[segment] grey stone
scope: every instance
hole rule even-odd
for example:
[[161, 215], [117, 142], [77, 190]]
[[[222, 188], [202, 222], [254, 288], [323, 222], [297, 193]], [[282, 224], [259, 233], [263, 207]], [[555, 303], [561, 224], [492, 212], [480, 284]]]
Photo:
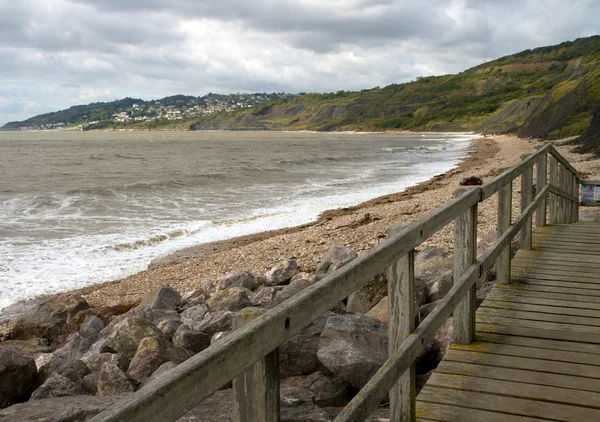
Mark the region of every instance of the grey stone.
[[122, 394], [134, 391], [134, 387], [127, 375], [116, 366], [109, 363], [102, 364], [102, 366], [98, 376], [97, 385], [97, 394], [101, 396]]
[[453, 275], [452, 271], [447, 271], [438, 278], [434, 282], [429, 289], [429, 294], [426, 302], [432, 302], [440, 300], [448, 293], [453, 286]]
[[435, 340], [439, 343], [440, 347], [437, 357], [437, 361], [441, 361], [449, 349], [453, 342], [453, 318], [448, 318], [445, 322], [440, 328], [436, 334]]
[[230, 333], [230, 331], [226, 331], [224, 332], [218, 332], [212, 335], [210, 343], [211, 345], [227, 337]]
[[234, 312], [226, 311], [211, 312], [213, 311], [207, 313], [202, 321], [198, 324], [194, 325], [194, 329], [201, 332], [205, 333], [209, 338], [217, 332], [222, 331], [227, 331], [231, 329], [231, 321], [233, 313]]
[[30, 400], [37, 400], [55, 397], [72, 396], [85, 395], [86, 391], [81, 388], [75, 382], [64, 376], [56, 373], [52, 373], [46, 382], [33, 392]]
[[96, 354], [85, 356], [81, 360], [87, 365], [91, 372], [99, 372], [103, 364], [109, 363], [115, 366], [124, 371], [127, 371], [131, 361], [121, 354], [105, 353]]
[[38, 371], [52, 360], [54, 356], [52, 353], [41, 353], [34, 355], [34, 358], [36, 366]]
[[92, 395], [96, 395], [98, 391], [97, 385], [100, 373], [98, 372], [92, 372], [84, 377], [81, 381], [80, 384], [82, 388], [90, 394]]
[[292, 259], [283, 259], [276, 264], [265, 274], [266, 280], [266, 285], [272, 286], [277, 285], [285, 284], [289, 282], [293, 276], [300, 272], [296, 261]]
[[388, 353], [388, 346], [387, 329], [384, 324], [372, 318], [361, 315], [334, 315], [329, 317], [321, 336], [318, 353], [318, 359], [333, 373], [359, 389], [363, 387], [366, 383], [387, 359]]
[[173, 345], [184, 350], [191, 354], [198, 353], [210, 346], [212, 336], [204, 332], [194, 330], [182, 324], [177, 330], [173, 336]]
[[196, 329], [201, 326], [203, 320], [208, 310], [207, 306], [204, 304], [200, 304], [195, 306], [194, 306], [187, 309], [181, 313], [181, 320], [183, 324], [193, 329]]
[[105, 329], [105, 324], [101, 319], [94, 315], [88, 315], [80, 327], [79, 333], [84, 337], [92, 337], [99, 334], [104, 327]]
[[289, 285], [285, 286], [281, 291], [277, 292], [271, 306], [275, 306], [290, 298], [312, 284], [317, 279], [316, 276], [304, 273], [300, 273], [295, 276], [291, 280]]
[[271, 307], [274, 300], [278, 292], [285, 288], [285, 286], [264, 286], [256, 292], [251, 298], [251, 302], [252, 306], [263, 307]]
[[226, 311], [236, 312], [251, 305], [250, 299], [251, 291], [243, 287], [233, 287], [228, 289], [218, 291], [207, 301], [207, 305], [211, 312]]
[[128, 316], [113, 326], [109, 325], [102, 333], [106, 341], [106, 345], [115, 351], [121, 353], [129, 359], [133, 358], [142, 339], [152, 336], [157, 337], [165, 337], [163, 333], [155, 326], [143, 318], [138, 316]]
[[44, 422], [75, 422], [87, 420], [101, 412], [118, 401], [124, 399], [124, 395], [105, 397], [96, 397], [85, 395], [87, 396], [72, 396], [52, 398], [40, 400], [35, 400], [24, 403], [17, 404], [5, 409], [0, 410], [0, 422], [29, 422], [33, 421]]
[[297, 387], [309, 390], [313, 396], [313, 402], [320, 407], [343, 407], [352, 399], [354, 391], [349, 383], [337, 377], [327, 377], [321, 371], [308, 375], [285, 378], [281, 383], [282, 387]]
[[13, 403], [13, 400], [24, 394], [33, 386], [37, 373], [37, 369], [34, 359], [17, 348], [10, 346], [5, 347], [0, 347], [0, 408], [6, 407]]
[[142, 382], [142, 386], [143, 386], [150, 383], [156, 379], [160, 378], [160, 377], [168, 372], [178, 366], [178, 364], [174, 362], [168, 361], [170, 362], [166, 362], [156, 369], [152, 374], [152, 375]]
[[142, 298], [139, 308], [144, 309], [168, 309], [175, 310], [177, 306], [181, 301], [181, 296], [179, 292], [171, 287], [165, 286], [160, 286]]
[[330, 248], [318, 266], [316, 271], [316, 275], [323, 276], [332, 272], [340, 268], [355, 259], [358, 255], [354, 250], [347, 246], [338, 244], [333, 244]]
[[259, 275], [256, 275], [250, 272], [245, 271], [241, 272], [233, 272], [226, 275], [219, 279], [218, 284], [220, 291], [232, 287], [243, 287], [248, 289], [252, 291], [256, 290], [259, 286], [263, 285], [265, 281], [265, 278]]
[[209, 297], [209, 294], [203, 289], [198, 289], [185, 293], [182, 297], [181, 304], [180, 302], [179, 309], [181, 312], [191, 307], [199, 305], [204, 304]]
[[372, 280], [367, 283], [361, 288], [350, 295], [347, 302], [346, 308], [346, 312], [351, 313], [355, 313], [366, 314], [383, 299], [383, 297], [387, 296], [387, 278], [384, 274], [380, 274]]
[[190, 356], [182, 349], [176, 347], [165, 338], [147, 337], [140, 342], [138, 349], [129, 366], [128, 373], [130, 377], [140, 383], [147, 378], [164, 363], [171, 361], [176, 363], [180, 363], [186, 360]]
[[77, 360], [71, 364], [61, 371], [60, 370], [60, 375], [64, 376], [73, 382], [77, 384], [87, 375], [91, 372], [87, 365], [81, 360]]
[[182, 319], [178, 316], [171, 316], [162, 319], [155, 323], [158, 329], [159, 328], [168, 339], [171, 339], [174, 334], [178, 328], [182, 325]]

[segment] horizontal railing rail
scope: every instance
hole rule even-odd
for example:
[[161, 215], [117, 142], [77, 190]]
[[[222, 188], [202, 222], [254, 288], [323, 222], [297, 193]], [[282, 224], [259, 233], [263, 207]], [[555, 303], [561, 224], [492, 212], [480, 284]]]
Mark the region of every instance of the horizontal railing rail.
[[[510, 263], [509, 254], [510, 242], [520, 231], [522, 247], [531, 248], [532, 215], [537, 211], [537, 225], [546, 225], [546, 198], [550, 223], [568, 223], [578, 220], [578, 176], [576, 170], [550, 145], [546, 145], [482, 186], [469, 188], [421, 220], [402, 229], [373, 249], [284, 302], [260, 315], [229, 335], [93, 418], [94, 422], [176, 420], [230, 381], [234, 380], [234, 404], [242, 399], [243, 389], [235, 389], [236, 378], [277, 349], [283, 343], [376, 276], [387, 270], [388, 275], [390, 350], [389, 359], [343, 411], [337, 416], [336, 421], [363, 421], [386, 395], [390, 395], [391, 421], [414, 420], [415, 392], [414, 363], [426, 344], [452, 313], [455, 320], [455, 342], [468, 343], [474, 338], [475, 322], [475, 281], [497, 263], [498, 282], [509, 282]], [[414, 327], [414, 248], [454, 220], [455, 224], [455, 255], [454, 286], [435, 309], [418, 327]], [[498, 192], [499, 223], [497, 241], [480, 256], [476, 258], [477, 205]], [[521, 175], [521, 215], [511, 224], [512, 182]], [[249, 416], [234, 415], [234, 419], [247, 421], [278, 420], [279, 406], [262, 406], [271, 408]], [[537, 168], [537, 195], [532, 194], [533, 165]], [[268, 367], [275, 372], [277, 366], [271, 363]]]

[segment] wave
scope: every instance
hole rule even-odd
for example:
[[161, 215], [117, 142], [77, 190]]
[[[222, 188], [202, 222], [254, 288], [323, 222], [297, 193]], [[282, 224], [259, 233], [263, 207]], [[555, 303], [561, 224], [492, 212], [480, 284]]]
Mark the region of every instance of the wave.
[[184, 237], [190, 234], [190, 231], [185, 229], [179, 229], [181, 230], [176, 230], [163, 234], [157, 234], [150, 237], [146, 239], [143, 239], [127, 243], [121, 243], [113, 245], [109, 245], [104, 248], [119, 251], [128, 251], [142, 248], [156, 245], [170, 240], [179, 238]]

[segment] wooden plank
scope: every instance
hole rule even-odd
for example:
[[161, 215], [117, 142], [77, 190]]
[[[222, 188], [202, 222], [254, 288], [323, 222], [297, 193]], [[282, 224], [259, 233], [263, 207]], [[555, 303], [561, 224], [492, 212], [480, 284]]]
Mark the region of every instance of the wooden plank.
[[569, 171], [574, 174], [578, 173], [577, 169], [572, 166], [556, 149], [554, 146], [550, 146], [548, 153], [565, 167]]
[[511, 422], [532, 422], [545, 421], [542, 419], [512, 415], [508, 415], [504, 413], [485, 411], [464, 407], [460, 407], [435, 403], [420, 401], [417, 407], [417, 414], [418, 420], [449, 421], [474, 422], [506, 422], [508, 416]]
[[537, 297], [526, 295], [521, 295], [517, 293], [511, 293], [503, 292], [499, 289], [493, 289], [486, 297], [486, 301], [504, 302], [516, 304], [523, 304], [540, 305], [555, 308], [569, 309], [572, 312], [578, 312], [580, 309], [583, 313], [587, 310], [600, 310], [600, 303], [586, 302], [577, 302], [562, 300], [557, 300]]
[[566, 280], [559, 277], [541, 275], [538, 277], [525, 277], [513, 276], [513, 280], [525, 285], [534, 285], [556, 287], [572, 288], [586, 290], [600, 290], [600, 286], [589, 279], [589, 282], [575, 281], [573, 280], [583, 280], [579, 277]]
[[531, 337], [531, 338], [557, 340], [577, 342], [581, 343], [600, 344], [600, 337], [584, 333], [558, 330], [542, 329], [523, 326], [512, 326], [504, 324], [492, 323], [485, 323], [482, 321], [478, 321], [477, 327], [478, 331], [483, 333], [487, 332], [497, 334]]
[[[578, 267], [573, 267], [567, 268], [559, 264], [545, 266], [533, 264], [534, 265], [526, 265], [521, 261], [514, 263], [513, 267], [516, 273], [533, 274], [541, 274], [554, 275], [567, 276], [571, 275], [576, 277], [589, 278], [594, 274], [598, 274], [598, 269], [589, 269]], [[596, 284], [600, 284], [599, 280]]]
[[595, 335], [600, 335], [600, 327], [556, 322], [539, 321], [515, 318], [508, 316], [492, 315], [479, 311], [477, 314], [477, 322], [500, 325], [516, 326], [534, 328], [542, 330], [547, 330], [566, 331], [574, 333], [590, 334]]
[[567, 301], [571, 302], [596, 303], [600, 303], [600, 298], [594, 296], [590, 296], [586, 294], [577, 295], [560, 293], [531, 290], [524, 290], [521, 285], [497, 285], [495, 288], [499, 291], [504, 291], [515, 292], [524, 297], [524, 296]]
[[518, 311], [531, 312], [550, 314], [569, 316], [587, 317], [600, 319], [600, 310], [595, 310], [575, 308], [571, 308], [560, 306], [546, 306], [508, 301], [499, 301], [494, 299], [496, 298], [487, 297], [484, 302], [480, 305], [479, 309], [488, 308], [500, 309], [506, 312]]
[[[590, 365], [582, 363], [576, 363], [569, 361], [554, 359], [556, 360], [541, 359], [533, 355], [533, 357], [524, 357], [519, 355], [524, 352], [518, 351], [510, 355], [508, 348], [504, 354], [486, 352], [477, 352], [470, 350], [461, 350], [454, 348], [445, 357], [446, 361], [458, 362], [488, 366], [501, 367], [558, 374], [568, 375], [582, 378], [600, 379], [600, 368], [596, 365]], [[552, 351], [545, 349], [540, 349], [548, 353]], [[599, 356], [589, 354], [589, 356]]]
[[583, 289], [563, 287], [546, 286], [542, 286], [522, 284], [518, 284], [518, 289], [521, 291], [540, 292], [551, 293], [568, 294], [572, 295], [583, 296], [600, 297], [600, 292], [594, 290], [588, 289]]
[[484, 365], [461, 363], [463, 362], [441, 361], [436, 370], [437, 373], [460, 375], [480, 378], [492, 380], [498, 380], [527, 383], [548, 386], [600, 393], [600, 379], [594, 379], [558, 374], [550, 374], [546, 372], [536, 371], [528, 371], [517, 369]]
[[553, 313], [547, 313], [536, 311], [527, 311], [512, 309], [502, 309], [484, 306], [479, 306], [478, 313], [482, 315], [492, 316], [507, 317], [525, 320], [547, 322], [556, 322], [565, 324], [586, 325], [584, 326], [600, 327], [600, 318], [589, 317], [585, 316], [558, 315]]
[[436, 371], [432, 375], [428, 381], [429, 386], [436, 387], [448, 388], [507, 396], [515, 396], [528, 399], [539, 400], [546, 402], [559, 403], [567, 405], [584, 406], [590, 408], [598, 409], [597, 415], [600, 419], [600, 394], [596, 392], [569, 389], [523, 382], [516, 382], [500, 380], [491, 380], [474, 377], [468, 377], [459, 375], [440, 373]]
[[[389, 339], [388, 352], [390, 356], [396, 351], [415, 329], [415, 305], [414, 282], [414, 249], [398, 260], [396, 264], [389, 267], [386, 273], [388, 282], [389, 312], [388, 335]], [[408, 422], [416, 420], [415, 402], [416, 392], [415, 364], [413, 363], [392, 388], [389, 393], [390, 403], [390, 421], [404, 421]]]
[[591, 256], [580, 254], [563, 252], [563, 253], [551, 251], [547, 251], [543, 252], [539, 250], [520, 250], [516, 255], [513, 260], [514, 261], [522, 259], [533, 259], [541, 262], [557, 260], [570, 262], [572, 264], [590, 264], [593, 266], [598, 265], [597, 257], [593, 255]]
[[513, 415], [536, 417], [553, 420], [579, 422], [600, 420], [600, 411], [591, 409], [550, 402], [543, 402], [535, 400], [476, 392], [462, 391], [452, 389], [426, 386], [419, 394], [418, 401], [459, 406], [488, 411], [505, 413], [507, 421], [511, 421]]
[[520, 346], [531, 347], [542, 349], [548, 349], [554, 351], [558, 350], [573, 351], [580, 353], [596, 354], [600, 354], [600, 348], [596, 344], [578, 343], [570, 341], [564, 341], [544, 339], [490, 333], [478, 331], [477, 335], [478, 341]]

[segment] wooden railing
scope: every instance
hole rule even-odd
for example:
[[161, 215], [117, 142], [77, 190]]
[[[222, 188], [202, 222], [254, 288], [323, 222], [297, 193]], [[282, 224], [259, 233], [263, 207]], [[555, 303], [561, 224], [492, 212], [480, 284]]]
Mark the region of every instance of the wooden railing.
[[[274, 308], [262, 314], [250, 311], [241, 313], [234, 322], [237, 329], [226, 338], [186, 361], [166, 374], [95, 417], [93, 422], [140, 421], [172, 421], [179, 418], [230, 381], [234, 380], [234, 421], [279, 421], [279, 381], [278, 346], [382, 272], [387, 272], [389, 301], [389, 358], [367, 384], [341, 412], [334, 421], [364, 421], [385, 396], [389, 394], [391, 421], [411, 421], [415, 419], [415, 360], [451, 314], [454, 319], [454, 343], [470, 343], [475, 337], [476, 281], [497, 262], [497, 282], [510, 283], [510, 242], [521, 231], [521, 247], [530, 249], [532, 238], [532, 216], [535, 211], [537, 225], [577, 222], [579, 210], [578, 194], [579, 180], [577, 172], [551, 145], [546, 145], [486, 184], [457, 191], [454, 198], [425, 218], [389, 235], [388, 240]], [[454, 285], [430, 315], [415, 329], [414, 286], [414, 249], [432, 235], [454, 220], [455, 225], [454, 262]], [[498, 239], [484, 254], [476, 256], [478, 204], [498, 193]], [[521, 215], [511, 223], [513, 180], [521, 176]], [[534, 165], [536, 169], [536, 196], [532, 194]]]

